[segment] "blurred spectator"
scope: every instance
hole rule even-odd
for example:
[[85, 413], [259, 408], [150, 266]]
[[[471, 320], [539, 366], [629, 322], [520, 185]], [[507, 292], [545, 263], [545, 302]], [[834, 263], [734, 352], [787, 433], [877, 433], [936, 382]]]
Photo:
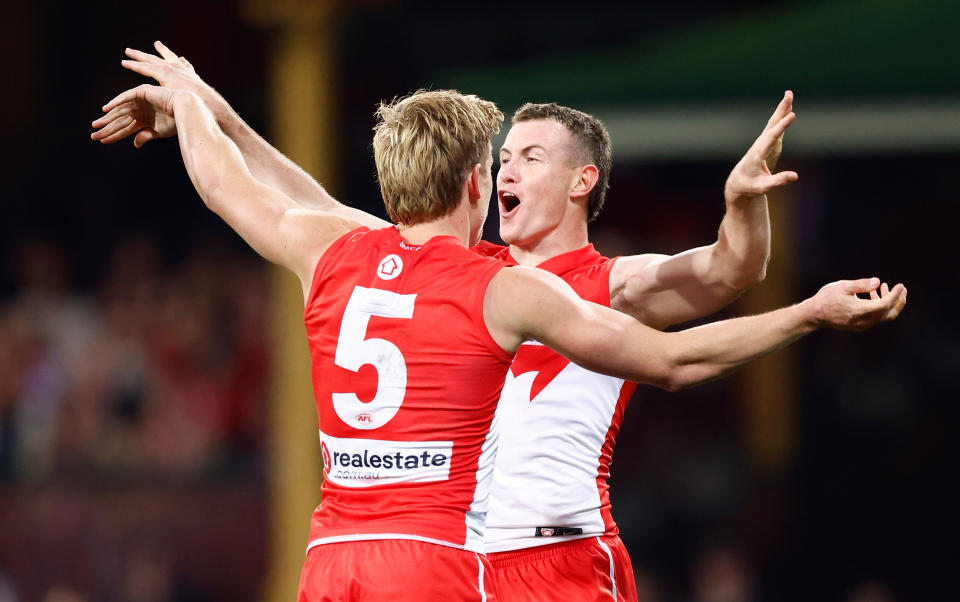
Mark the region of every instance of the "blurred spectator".
[[171, 602], [173, 598], [173, 576], [170, 562], [156, 550], [149, 550], [140, 548], [133, 551], [127, 559], [125, 573], [122, 580], [122, 591], [121, 598], [128, 602]]
[[881, 581], [869, 580], [861, 583], [854, 587], [850, 594], [846, 599], [847, 602], [896, 602], [896, 599], [888, 586]]
[[53, 586], [44, 596], [41, 602], [86, 602], [87, 598], [76, 592], [68, 588], [60, 586]]
[[725, 544], [712, 544], [703, 548], [694, 562], [692, 580], [693, 597], [694, 602], [750, 602], [754, 600], [754, 571], [742, 552], [734, 546]]
[[0, 308], [0, 477], [43, 481], [55, 474], [76, 479], [88, 473], [109, 477], [159, 476], [167, 478], [187, 478], [251, 461], [260, 449], [266, 376], [265, 322], [267, 285], [260, 264], [244, 261], [226, 244], [207, 243], [194, 249], [177, 268], [167, 269], [155, 239], [134, 234], [117, 245], [103, 273], [107, 275], [89, 297], [70, 288], [65, 252], [53, 241], [41, 238], [24, 241], [13, 255], [12, 269], [17, 274], [17, 295]]
[[97, 292], [98, 327], [84, 354], [73, 363], [71, 394], [65, 405], [59, 436], [59, 457], [64, 467], [80, 470], [96, 467], [107, 470], [121, 470], [137, 467], [140, 455], [134, 434], [149, 387], [149, 365], [144, 339], [157, 311], [156, 299], [160, 289], [156, 250], [149, 239], [135, 239], [120, 243], [112, 256], [105, 281]]
[[19, 375], [15, 362], [16, 354], [13, 338], [13, 330], [8, 316], [0, 307], [0, 483], [9, 477], [12, 467], [14, 444], [14, 427], [13, 423], [14, 405], [19, 387], [18, 379]]
[[634, 568], [634, 574], [637, 591], [637, 598], [638, 602], [664, 602], [665, 598], [662, 591], [662, 586], [656, 574], [652, 571], [644, 567], [638, 566]]
[[13, 355], [4, 371], [14, 370], [13, 439], [14, 443], [13, 460], [17, 474], [32, 480], [44, 479], [53, 468], [57, 423], [62, 404], [69, 388], [69, 364], [71, 359], [83, 353], [95, 327], [95, 315], [85, 298], [72, 295], [68, 287], [67, 263], [64, 252], [56, 243], [43, 237], [24, 241], [12, 255], [18, 293], [8, 306], [6, 319], [8, 339], [13, 346]]
[[0, 570], [0, 602], [18, 602], [19, 600], [17, 594], [9, 580], [5, 577], [3, 572]]

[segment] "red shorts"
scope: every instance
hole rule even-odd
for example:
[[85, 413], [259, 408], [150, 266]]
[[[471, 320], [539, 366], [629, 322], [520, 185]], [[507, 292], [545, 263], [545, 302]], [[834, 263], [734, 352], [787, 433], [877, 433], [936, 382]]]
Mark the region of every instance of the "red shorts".
[[366, 601], [377, 602], [399, 602], [450, 601], [495, 602], [497, 598], [490, 577], [491, 565], [484, 555], [445, 546], [413, 540], [384, 540], [354, 541], [318, 545], [309, 550], [300, 579], [298, 602]]
[[537, 602], [545, 600], [577, 602], [604, 601], [637, 602], [637, 595], [632, 566], [625, 547], [617, 535], [586, 538], [506, 552], [492, 553], [488, 555], [493, 567], [496, 590], [501, 602]]

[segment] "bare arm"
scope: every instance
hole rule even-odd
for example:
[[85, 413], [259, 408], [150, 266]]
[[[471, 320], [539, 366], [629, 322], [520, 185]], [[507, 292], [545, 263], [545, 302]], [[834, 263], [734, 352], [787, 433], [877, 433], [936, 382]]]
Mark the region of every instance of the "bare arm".
[[[722, 377], [745, 363], [782, 347], [812, 331], [822, 327], [863, 330], [877, 323], [895, 319], [906, 303], [906, 288], [898, 284], [892, 291], [875, 279], [836, 282], [825, 286], [814, 296], [796, 305], [764, 314], [717, 322], [675, 333], [661, 333], [619, 312], [581, 300], [562, 280], [544, 272], [525, 268], [502, 269], [491, 281], [484, 300], [484, 318], [493, 337], [505, 349], [513, 351], [525, 340], [534, 339], [542, 342], [587, 369], [674, 390]], [[870, 293], [870, 299], [859, 298], [856, 293]]]
[[304, 210], [286, 195], [253, 177], [236, 146], [220, 129], [210, 111], [195, 94], [145, 84], [119, 95], [113, 102], [119, 104], [135, 99], [150, 103], [157, 111], [175, 119], [182, 157], [191, 180], [206, 205], [221, 217], [260, 255], [289, 269], [299, 276], [305, 292], [309, 289], [315, 265], [321, 255], [334, 240], [359, 224], [335, 213]]
[[[365, 212], [343, 205], [334, 199], [314, 178], [262, 138], [240, 117], [220, 94], [200, 78], [185, 57], [179, 57], [158, 40], [154, 44], [159, 56], [132, 49], [125, 50], [129, 60], [123, 62], [124, 67], [156, 80], [166, 88], [194, 92], [212, 112], [221, 129], [236, 145], [253, 177], [267, 185], [282, 192], [301, 207], [334, 213], [371, 228], [379, 228], [391, 225], [386, 221]], [[105, 143], [115, 142], [135, 133], [134, 144], [138, 147], [153, 139], [177, 134], [175, 124], [160, 122], [163, 118], [151, 114], [150, 105], [135, 100], [115, 107], [93, 125], [101, 129], [93, 137]]]
[[659, 328], [712, 313], [734, 300], [744, 288], [763, 279], [770, 254], [770, 226], [766, 194], [769, 190], [797, 180], [797, 173], [789, 171], [772, 174], [782, 148], [783, 134], [795, 117], [791, 111], [793, 95], [788, 91], [768, 122], [763, 132], [732, 171], [725, 186], [726, 211], [715, 243], [672, 256], [648, 254], [619, 258], [610, 273], [611, 307], [629, 314], [649, 325]]

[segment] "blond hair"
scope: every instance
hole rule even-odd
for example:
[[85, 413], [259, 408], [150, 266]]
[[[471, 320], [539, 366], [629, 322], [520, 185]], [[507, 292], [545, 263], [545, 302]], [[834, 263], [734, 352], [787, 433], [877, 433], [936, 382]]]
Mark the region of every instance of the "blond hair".
[[448, 214], [456, 208], [466, 176], [475, 164], [486, 165], [492, 138], [499, 130], [504, 117], [494, 103], [452, 90], [418, 91], [408, 96], [381, 104], [376, 112], [378, 121], [374, 129], [373, 145], [379, 183], [388, 214], [395, 223], [409, 225], [431, 221]]

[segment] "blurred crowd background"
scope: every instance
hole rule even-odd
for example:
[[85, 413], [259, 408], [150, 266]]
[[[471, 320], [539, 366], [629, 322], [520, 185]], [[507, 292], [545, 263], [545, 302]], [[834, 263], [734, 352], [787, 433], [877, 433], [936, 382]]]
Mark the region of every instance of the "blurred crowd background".
[[[795, 90], [798, 118], [787, 134], [781, 166], [801, 174], [791, 189], [771, 197], [775, 242], [769, 278], [718, 317], [760, 311], [804, 298], [832, 280], [876, 275], [909, 286], [909, 305], [898, 321], [864, 334], [818, 332], [754, 370], [676, 395], [641, 386], [632, 402], [613, 459], [612, 500], [644, 602], [745, 602], [807, 600], [885, 602], [955, 598], [951, 550], [958, 501], [952, 491], [960, 383], [960, 333], [957, 316], [956, 165], [960, 155], [960, 55], [950, 43], [960, 21], [955, 3], [864, 0], [717, 3], [687, 0], [661, 5], [557, 2], [545, 5], [493, 2], [459, 5], [397, 0], [347, 2], [175, 0], [159, 6], [40, 0], [4, 6], [0, 38], [7, 66], [0, 113], [4, 144], [0, 263], [0, 602], [269, 600], [270, 534], [280, 521], [270, 508], [272, 441], [289, 437], [269, 419], [274, 334], [271, 269], [202, 206], [182, 168], [175, 141], [158, 141], [136, 151], [127, 141], [107, 148], [89, 141], [90, 125], [107, 99], [142, 80], [119, 67], [124, 46], [149, 50], [155, 38], [185, 55], [249, 122], [271, 140], [270, 60], [285, 29], [307, 26], [262, 16], [272, 4], [291, 14], [325, 5], [332, 9], [312, 30], [332, 51], [331, 102], [336, 118], [316, 134], [333, 138], [329, 188], [343, 201], [382, 215], [370, 142], [376, 103], [424, 87], [454, 87], [495, 100], [507, 114], [524, 101], [559, 101], [604, 118], [614, 139], [614, 165], [606, 209], [590, 231], [595, 245], [608, 255], [648, 252], [673, 253], [714, 241], [723, 210], [722, 190], [726, 174], [760, 130], [786, 88]], [[318, 476], [321, 455], [312, 449], [316, 463], [296, 469]], [[495, 216], [487, 226], [488, 239], [497, 240]], [[308, 512], [299, 519], [306, 544]], [[315, 421], [301, 427], [315, 439]]]

